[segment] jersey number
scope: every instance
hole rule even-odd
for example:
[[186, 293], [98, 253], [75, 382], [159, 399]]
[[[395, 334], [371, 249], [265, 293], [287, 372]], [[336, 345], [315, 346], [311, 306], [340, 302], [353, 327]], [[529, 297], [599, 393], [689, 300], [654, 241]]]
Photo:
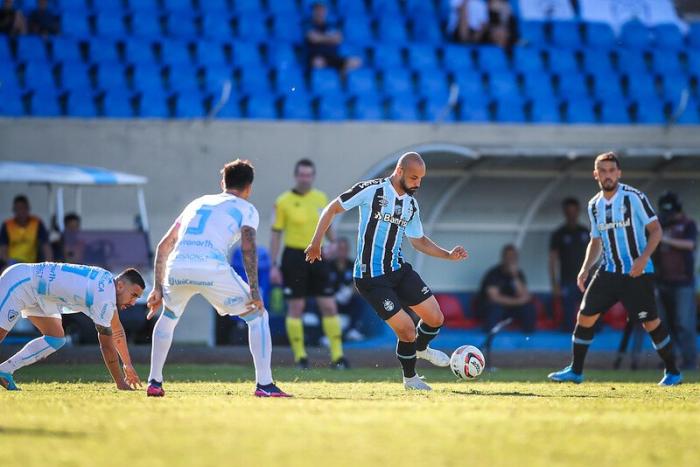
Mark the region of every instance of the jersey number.
[[201, 208], [196, 211], [196, 213], [199, 218], [198, 224], [193, 227], [188, 227], [185, 234], [192, 235], [199, 235], [203, 233], [206, 224], [211, 214], [211, 209], [205, 208]]

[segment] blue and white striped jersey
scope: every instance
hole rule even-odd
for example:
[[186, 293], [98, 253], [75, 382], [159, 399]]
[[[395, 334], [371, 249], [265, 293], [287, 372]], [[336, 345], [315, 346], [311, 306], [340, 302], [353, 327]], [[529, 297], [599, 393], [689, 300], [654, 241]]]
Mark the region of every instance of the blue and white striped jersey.
[[399, 196], [388, 178], [365, 181], [357, 184], [337, 198], [341, 205], [346, 210], [359, 206], [359, 225], [357, 245], [357, 254], [353, 275], [357, 278], [377, 277], [399, 269], [403, 263], [401, 248], [404, 233], [410, 238], [420, 238], [424, 235], [417, 201], [411, 196], [407, 194]]
[[[608, 272], [628, 274], [631, 269], [633, 261], [641, 255], [647, 245], [646, 226], [657, 218], [651, 204], [645, 194], [631, 186], [620, 183], [617, 191], [611, 200], [606, 200], [601, 191], [588, 202], [588, 212], [591, 225], [591, 238], [601, 238], [603, 245], [603, 263], [600, 268]], [[651, 260], [647, 263], [644, 273], [654, 273], [654, 267]]]

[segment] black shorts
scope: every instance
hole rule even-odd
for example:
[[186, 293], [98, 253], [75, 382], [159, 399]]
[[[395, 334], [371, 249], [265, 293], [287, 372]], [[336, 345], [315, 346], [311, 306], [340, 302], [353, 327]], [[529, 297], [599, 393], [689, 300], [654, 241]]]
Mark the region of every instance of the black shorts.
[[331, 280], [330, 267], [329, 263], [322, 261], [317, 261], [312, 264], [305, 261], [305, 252], [301, 249], [285, 248], [282, 257], [281, 269], [284, 285], [284, 294], [287, 298], [324, 297], [333, 296], [335, 292], [334, 285]]
[[658, 318], [655, 296], [654, 278], [652, 274], [644, 274], [638, 277], [634, 278], [626, 274], [612, 273], [599, 270], [595, 274], [587, 288], [582, 301], [580, 313], [585, 316], [591, 316], [605, 312], [620, 300], [627, 311], [630, 320], [651, 321]]
[[430, 289], [408, 263], [404, 263], [400, 269], [374, 278], [355, 278], [355, 285], [360, 294], [374, 309], [383, 320], [387, 320], [393, 316], [401, 309], [419, 304], [433, 295]]

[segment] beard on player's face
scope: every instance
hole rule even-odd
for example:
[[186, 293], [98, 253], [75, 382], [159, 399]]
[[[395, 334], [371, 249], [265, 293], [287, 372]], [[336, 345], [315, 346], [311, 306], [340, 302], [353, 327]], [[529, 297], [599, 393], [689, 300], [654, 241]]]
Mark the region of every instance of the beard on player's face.
[[599, 184], [602, 190], [608, 192], [614, 191], [617, 187], [619, 182], [617, 179], [608, 178], [604, 178], [601, 180], [599, 180]]
[[407, 184], [404, 176], [401, 176], [399, 180], [400, 185], [403, 190], [411, 196], [413, 196], [418, 189], [418, 187], [409, 187]]

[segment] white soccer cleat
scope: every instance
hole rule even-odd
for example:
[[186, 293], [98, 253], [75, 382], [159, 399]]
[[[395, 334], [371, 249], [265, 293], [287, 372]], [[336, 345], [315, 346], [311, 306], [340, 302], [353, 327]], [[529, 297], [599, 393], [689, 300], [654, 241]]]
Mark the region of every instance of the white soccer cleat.
[[448, 367], [450, 364], [450, 358], [448, 355], [441, 351], [428, 347], [423, 351], [416, 351], [417, 357], [426, 360], [436, 366], [441, 367]]
[[417, 374], [409, 378], [403, 377], [404, 386], [406, 390], [431, 391], [432, 389], [422, 378], [422, 377]]

